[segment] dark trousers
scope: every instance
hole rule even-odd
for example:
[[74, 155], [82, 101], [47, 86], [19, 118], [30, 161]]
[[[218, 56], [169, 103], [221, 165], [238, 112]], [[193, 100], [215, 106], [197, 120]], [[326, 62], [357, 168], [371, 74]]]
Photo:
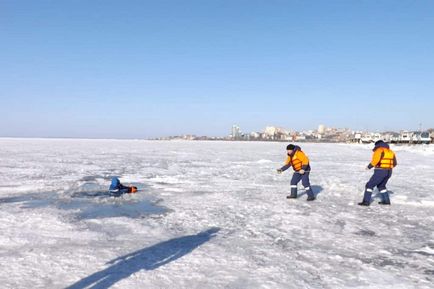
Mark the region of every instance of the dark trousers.
[[373, 176], [371, 178], [366, 185], [366, 189], [369, 189], [373, 190], [376, 186], [380, 192], [387, 189], [386, 186], [389, 179], [391, 178], [392, 174], [392, 170], [379, 169], [375, 169]]
[[302, 184], [305, 188], [310, 187], [310, 183], [309, 176], [310, 172], [306, 172], [303, 174], [302, 174], [295, 172], [291, 180], [291, 186], [296, 185], [300, 182], [301, 179], [302, 183]]
[[309, 176], [310, 172], [306, 172], [303, 174], [301, 174], [297, 172], [295, 172], [291, 180], [291, 197], [296, 199], [297, 195], [297, 184], [301, 181], [306, 190], [306, 192], [309, 198], [314, 198], [314, 194], [311, 188], [310, 183]]
[[389, 179], [391, 178], [392, 174], [392, 170], [379, 169], [375, 169], [373, 176], [371, 178], [366, 185], [366, 189], [364, 195], [363, 202], [369, 204], [370, 204], [371, 200], [372, 193], [374, 188], [377, 187], [380, 192], [381, 199], [382, 203], [386, 204], [390, 204], [390, 200], [388, 192], [386, 186]]

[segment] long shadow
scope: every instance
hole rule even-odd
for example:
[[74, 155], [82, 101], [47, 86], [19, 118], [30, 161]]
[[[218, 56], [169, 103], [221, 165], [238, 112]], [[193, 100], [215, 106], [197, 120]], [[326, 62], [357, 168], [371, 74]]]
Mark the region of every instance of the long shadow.
[[323, 190], [323, 187], [318, 185], [312, 185], [311, 187], [313, 192], [314, 192], [315, 197], [319, 195]]
[[[316, 198], [323, 190], [323, 187], [318, 185], [311, 185], [311, 188]], [[298, 197], [300, 197], [304, 195], [306, 195], [306, 191], [305, 190], [301, 192], [298, 195]]]
[[153, 270], [176, 260], [188, 254], [198, 247], [212, 239], [221, 228], [211, 228], [195, 235], [184, 236], [159, 243], [155, 245], [136, 251], [108, 262], [111, 266], [101, 271], [95, 273], [66, 288], [67, 289], [75, 289], [90, 288], [99, 289], [108, 288], [123, 279], [141, 270]]

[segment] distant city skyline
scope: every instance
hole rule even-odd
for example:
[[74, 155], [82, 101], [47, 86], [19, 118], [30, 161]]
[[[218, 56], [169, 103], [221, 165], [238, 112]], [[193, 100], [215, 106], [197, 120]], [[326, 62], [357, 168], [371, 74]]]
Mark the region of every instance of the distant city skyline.
[[394, 144], [427, 144], [434, 143], [434, 129], [430, 129], [426, 131], [392, 131], [384, 132], [362, 131], [351, 130], [350, 128], [339, 128], [327, 127], [324, 125], [319, 125], [317, 129], [312, 129], [301, 131], [292, 130], [280, 127], [273, 126], [269, 126], [260, 131], [258, 130], [250, 132], [242, 131], [239, 126], [233, 124], [230, 135], [215, 137], [211, 137], [204, 135], [200, 136], [188, 134], [184, 135], [168, 136], [154, 139], [157, 140], [178, 140], [201, 141], [207, 140], [216, 141], [263, 141], [286, 142], [311, 142], [356, 143], [374, 143], [380, 140]]
[[0, 137], [152, 138], [173, 135], [189, 134], [215, 136], [228, 135], [233, 124], [240, 126], [243, 131], [250, 132], [272, 125], [300, 131], [317, 128], [319, 124], [335, 127], [374, 131], [418, 130], [421, 123], [424, 130], [434, 127], [434, 39], [432, 35], [434, 2], [430, 1], [246, 1], [83, 1], [33, 1], [23, 2], [7, 0], [1, 2], [0, 35], [3, 44], [0, 56]]
[[424, 128], [421, 126], [417, 129], [409, 130], [405, 129], [393, 130], [362, 130], [354, 129], [350, 127], [335, 127], [327, 126], [323, 124], [319, 124], [317, 127], [299, 130], [286, 127], [272, 125], [264, 127], [260, 129], [249, 130], [245, 130], [241, 127], [235, 124], [229, 129], [228, 128], [229, 133], [221, 135], [208, 135], [204, 134], [200, 135], [190, 133], [184, 134], [172, 135], [164, 136], [161, 138], [172, 137], [177, 137], [186, 136], [197, 137], [238, 138], [248, 135], [257, 134], [274, 134], [270, 132], [280, 133], [303, 135], [314, 133], [315, 134], [321, 134], [323, 135], [329, 132], [335, 132], [339, 131], [348, 133], [349, 132], [356, 134], [394, 133], [398, 134], [403, 133], [407, 133], [432, 132], [434, 128]]

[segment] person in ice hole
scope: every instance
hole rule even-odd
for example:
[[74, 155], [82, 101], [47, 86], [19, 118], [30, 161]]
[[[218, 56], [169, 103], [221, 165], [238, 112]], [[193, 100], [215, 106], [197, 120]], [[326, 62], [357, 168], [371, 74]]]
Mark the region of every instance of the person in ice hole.
[[121, 183], [117, 177], [113, 177], [111, 183], [109, 190], [109, 193], [112, 195], [117, 197], [127, 193], [129, 194], [132, 193], [136, 193], [137, 191], [137, 187], [133, 186], [126, 186], [122, 184]]

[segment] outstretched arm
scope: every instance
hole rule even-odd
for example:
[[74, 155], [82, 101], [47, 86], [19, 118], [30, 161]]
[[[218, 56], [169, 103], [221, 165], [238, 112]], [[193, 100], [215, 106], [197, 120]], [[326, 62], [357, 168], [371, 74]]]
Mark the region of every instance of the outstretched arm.
[[292, 166], [289, 164], [287, 164], [285, 165], [279, 169], [282, 173], [283, 172], [290, 168]]
[[291, 167], [291, 158], [289, 155], [285, 162], [285, 165], [282, 167], [278, 169], [277, 170], [278, 173], [281, 173], [285, 171]]

